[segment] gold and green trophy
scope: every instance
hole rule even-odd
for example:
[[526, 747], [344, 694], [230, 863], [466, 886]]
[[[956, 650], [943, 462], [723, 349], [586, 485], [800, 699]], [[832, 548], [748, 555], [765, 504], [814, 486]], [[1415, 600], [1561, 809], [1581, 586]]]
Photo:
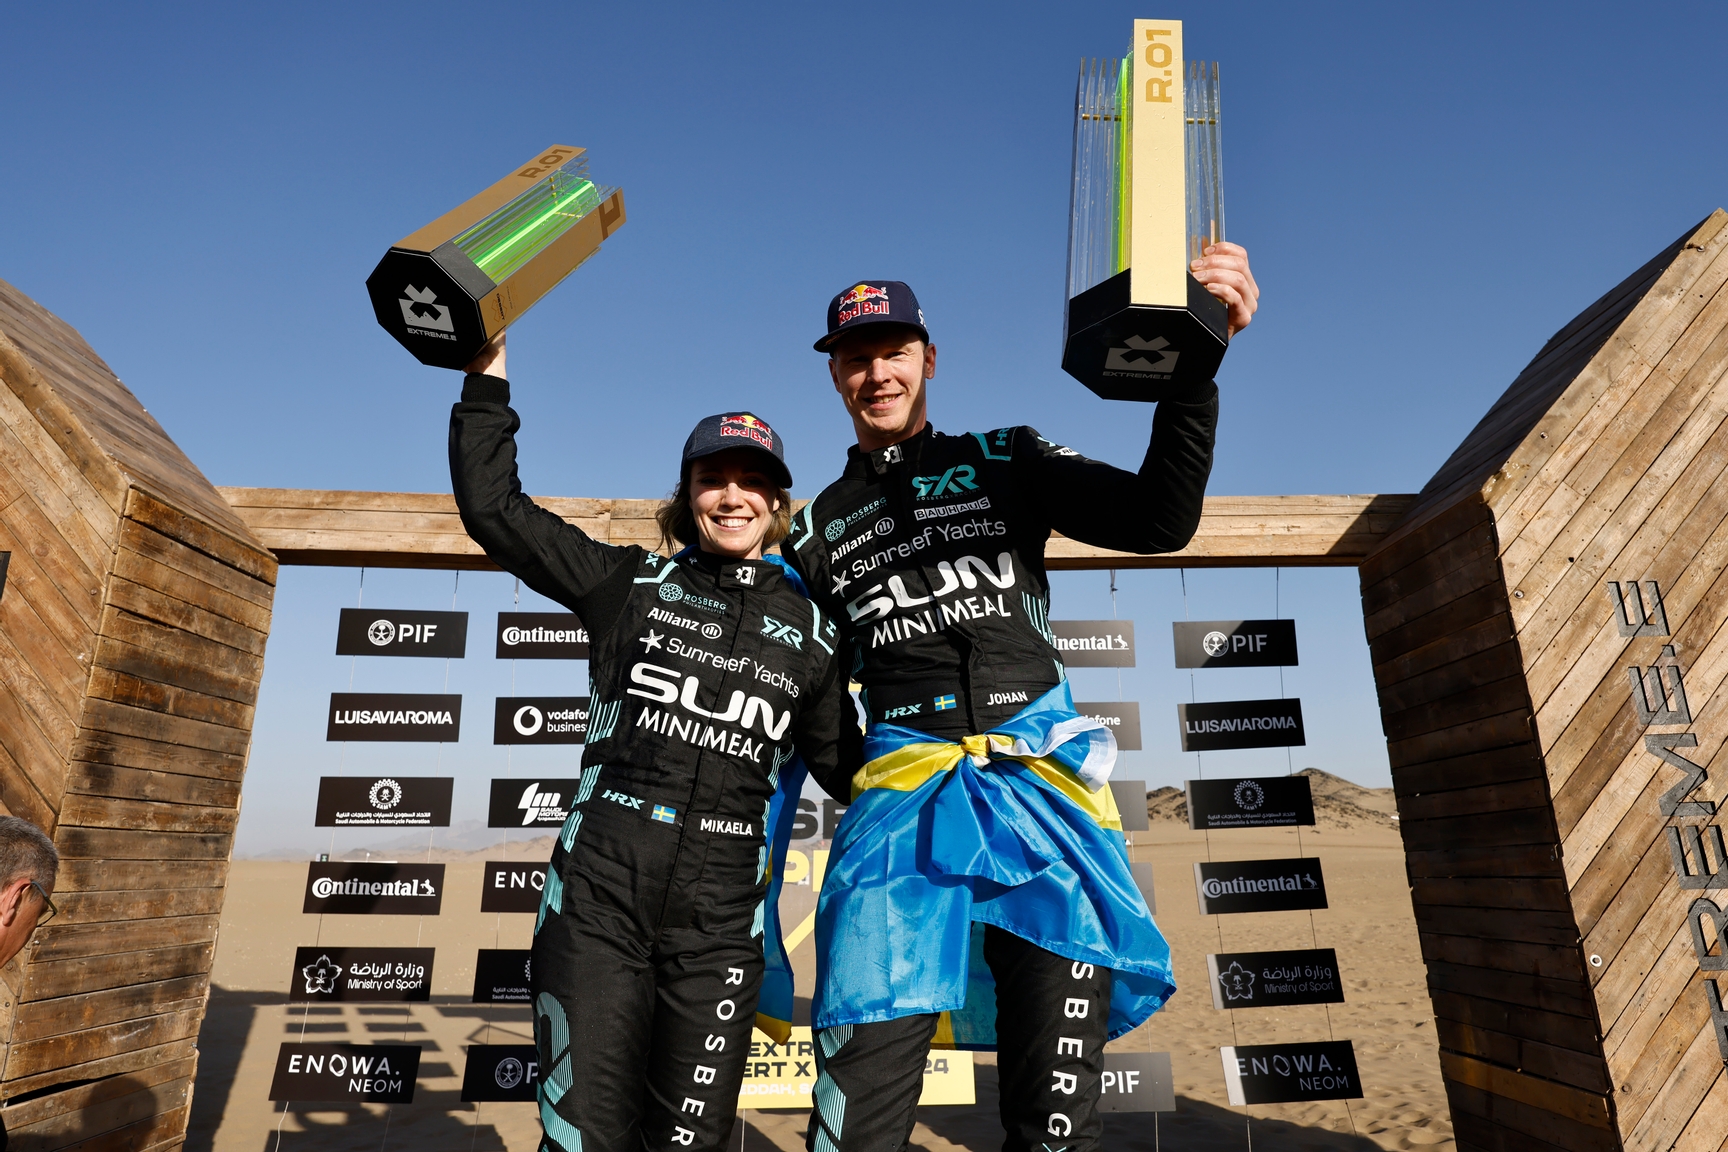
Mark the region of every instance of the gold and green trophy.
[[424, 364], [459, 369], [470, 363], [492, 337], [515, 321], [590, 256], [625, 220], [622, 190], [596, 184], [588, 175], [585, 149], [555, 144], [497, 183], [391, 246], [366, 282], [378, 323]]
[[1151, 401], [1185, 393], [1215, 375], [1228, 345], [1227, 308], [1191, 276], [1188, 263], [1224, 236], [1217, 63], [1184, 60], [1181, 21], [1136, 20], [1129, 54], [1121, 59], [1083, 60], [1076, 100], [1063, 369], [1100, 396], [1111, 399]]

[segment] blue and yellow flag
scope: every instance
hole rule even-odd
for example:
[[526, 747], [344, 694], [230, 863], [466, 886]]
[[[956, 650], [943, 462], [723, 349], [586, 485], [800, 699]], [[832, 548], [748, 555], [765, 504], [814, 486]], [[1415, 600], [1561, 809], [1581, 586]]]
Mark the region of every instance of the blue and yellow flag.
[[1104, 725], [1076, 714], [1065, 682], [992, 731], [954, 743], [896, 725], [873, 725], [866, 740], [866, 766], [854, 777], [854, 800], [838, 829], [816, 913], [817, 983], [812, 1009], [816, 1029], [942, 1012], [937, 1045], [989, 1049], [996, 1045], [993, 983], [981, 955], [981, 926], [991, 924], [1063, 957], [1108, 968], [1114, 976], [1108, 1035], [1117, 1038], [1151, 1017], [1175, 991], [1169, 949], [1135, 884], [1108, 779], [1116, 757], [1115, 739]]

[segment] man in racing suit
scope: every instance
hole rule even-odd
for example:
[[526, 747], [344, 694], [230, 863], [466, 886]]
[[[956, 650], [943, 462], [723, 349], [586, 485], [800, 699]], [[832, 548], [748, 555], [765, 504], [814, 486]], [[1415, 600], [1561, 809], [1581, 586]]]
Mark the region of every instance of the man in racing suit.
[[[1136, 553], [1168, 552], [1186, 546], [1198, 524], [1213, 448], [1219, 401], [1214, 383], [1157, 405], [1149, 448], [1138, 473], [1126, 472], [1051, 443], [1027, 425], [959, 435], [938, 433], [925, 422], [923, 383], [934, 376], [936, 355], [916, 299], [904, 283], [861, 282], [830, 303], [827, 336], [818, 342], [859, 436], [841, 477], [799, 512], [783, 550], [825, 610], [841, 623], [843, 647], [871, 725], [900, 725], [953, 742], [995, 728], [1067, 678], [1048, 623], [1049, 593], [1043, 550], [1051, 530], [1095, 546]], [[996, 1030], [1005, 1149], [1095, 1150], [1102, 1127], [1097, 1108], [1111, 972], [1056, 955], [991, 924], [983, 933], [983, 956], [997, 983]], [[819, 1081], [807, 1141], [813, 1152], [898, 1152], [910, 1135], [937, 1014], [913, 1011], [890, 1018], [818, 1030]], [[1229, 306], [1232, 333], [1249, 322], [1258, 297], [1244, 250], [1219, 244], [1194, 266], [1194, 275]]]
[[[531, 953], [544, 1151], [582, 1152], [723, 1148], [731, 1131], [764, 967], [764, 899], [769, 890], [768, 810], [796, 752], [819, 782], [841, 796], [858, 755], [857, 717], [835, 657], [837, 628], [776, 561], [725, 558], [691, 548], [668, 560], [642, 548], [603, 545], [524, 496], [517, 478], [515, 434], [520, 426], [504, 378], [470, 373], [452, 413], [449, 446], [456, 500], [466, 530], [500, 566], [579, 615], [591, 636], [591, 717], [577, 800], [554, 848]], [[721, 447], [779, 442], [767, 425], [747, 414], [728, 414], [697, 426]]]

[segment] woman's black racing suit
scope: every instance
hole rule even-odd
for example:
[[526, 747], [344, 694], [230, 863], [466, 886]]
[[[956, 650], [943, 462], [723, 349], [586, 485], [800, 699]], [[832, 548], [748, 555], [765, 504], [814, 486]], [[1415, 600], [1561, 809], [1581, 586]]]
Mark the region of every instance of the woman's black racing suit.
[[531, 957], [545, 1150], [564, 1152], [724, 1148], [732, 1126], [763, 968], [763, 903], [767, 888], [766, 815], [781, 767], [798, 752], [818, 782], [844, 800], [862, 739], [836, 656], [837, 628], [772, 562], [725, 560], [697, 551], [667, 560], [642, 548], [601, 544], [522, 495], [516, 468], [516, 416], [503, 379], [469, 374], [450, 426], [451, 473], [463, 525], [494, 562], [579, 615], [590, 634], [591, 715], [577, 801], [553, 851]]

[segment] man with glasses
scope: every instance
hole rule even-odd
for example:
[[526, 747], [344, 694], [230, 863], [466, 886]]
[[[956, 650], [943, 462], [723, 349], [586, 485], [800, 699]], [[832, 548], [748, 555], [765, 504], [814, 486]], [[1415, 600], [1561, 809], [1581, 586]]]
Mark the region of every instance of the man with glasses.
[[[57, 850], [48, 836], [34, 824], [14, 816], [0, 816], [0, 897], [0, 967], [10, 962], [26, 945], [37, 928], [53, 919], [58, 912], [51, 900], [59, 861]], [[4, 1152], [7, 1142], [4, 1129], [0, 1126], [0, 1152]]]

